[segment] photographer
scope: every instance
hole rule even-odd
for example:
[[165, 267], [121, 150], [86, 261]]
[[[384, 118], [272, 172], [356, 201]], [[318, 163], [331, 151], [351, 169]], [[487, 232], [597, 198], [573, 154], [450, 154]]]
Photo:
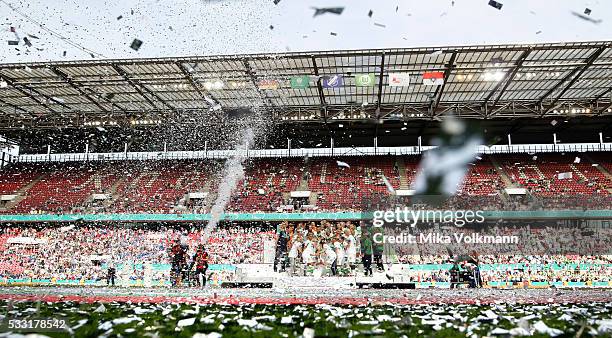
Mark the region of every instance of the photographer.
[[191, 265], [195, 267], [195, 274], [196, 282], [199, 287], [205, 287], [206, 283], [206, 273], [209, 265], [208, 262], [209, 257], [203, 245], [199, 245], [197, 251], [193, 256]]
[[277, 241], [276, 248], [274, 263], [274, 272], [284, 272], [286, 268], [287, 262], [287, 254], [288, 248], [289, 236], [286, 230], [287, 222], [284, 222], [279, 225], [279, 232]]
[[111, 260], [108, 265], [107, 272], [107, 286], [110, 285], [115, 286], [116, 270], [114, 263]]
[[186, 263], [186, 250], [185, 246], [181, 245], [180, 239], [177, 238], [171, 248], [169, 253], [171, 261], [171, 270], [172, 286], [177, 286], [181, 284], [183, 275], [183, 271], [185, 267]]

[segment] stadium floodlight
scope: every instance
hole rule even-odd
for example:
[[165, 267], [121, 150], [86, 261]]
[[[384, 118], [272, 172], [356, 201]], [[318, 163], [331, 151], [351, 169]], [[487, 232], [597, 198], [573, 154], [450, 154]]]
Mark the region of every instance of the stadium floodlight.
[[224, 83], [222, 81], [218, 80], [212, 83], [212, 87], [213, 89], [217, 89], [218, 90], [223, 88], [224, 87]]
[[484, 80], [487, 81], [501, 81], [505, 75], [505, 72], [497, 71], [493, 72], [485, 72], [484, 75]]

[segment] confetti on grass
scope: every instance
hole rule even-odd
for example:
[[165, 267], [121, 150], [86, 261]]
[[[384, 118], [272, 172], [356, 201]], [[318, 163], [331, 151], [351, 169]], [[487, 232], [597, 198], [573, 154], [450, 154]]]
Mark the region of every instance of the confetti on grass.
[[[462, 304], [432, 304], [357, 306], [324, 304], [318, 305], [255, 305], [251, 304], [237, 305], [148, 304], [107, 303], [108, 312], [100, 313], [92, 312], [100, 303], [91, 304], [70, 302], [50, 303], [43, 302], [40, 306], [40, 314], [47, 315], [65, 313], [74, 336], [118, 336], [128, 332], [133, 336], [177, 336], [176, 330], [181, 331], [180, 336], [191, 337], [250, 336], [293, 336], [300, 335], [304, 337], [329, 336], [344, 337], [348, 336], [381, 335], [392, 332], [407, 336], [459, 336], [492, 336], [542, 335], [553, 336], [563, 333], [568, 336], [576, 336], [586, 321], [590, 324], [583, 336], [608, 335], [612, 332], [612, 309], [605, 303], [562, 303], [544, 306], [535, 304], [505, 303], [486, 305]], [[21, 314], [36, 304], [31, 302], [15, 302], [12, 307]], [[308, 323], [296, 332], [296, 323]], [[0, 307], [7, 308], [7, 302], [0, 300]], [[193, 314], [186, 318], [185, 313]]]

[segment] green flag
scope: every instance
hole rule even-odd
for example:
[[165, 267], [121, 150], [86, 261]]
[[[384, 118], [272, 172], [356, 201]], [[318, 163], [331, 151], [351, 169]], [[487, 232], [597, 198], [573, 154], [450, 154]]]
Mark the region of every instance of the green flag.
[[309, 86], [310, 77], [307, 75], [303, 75], [305, 76], [292, 77], [290, 80], [291, 88], [300, 89], [308, 88]]
[[356, 74], [355, 77], [356, 86], [366, 86], [364, 87], [370, 86], [374, 86], [375, 84], [375, 75], [373, 74]]

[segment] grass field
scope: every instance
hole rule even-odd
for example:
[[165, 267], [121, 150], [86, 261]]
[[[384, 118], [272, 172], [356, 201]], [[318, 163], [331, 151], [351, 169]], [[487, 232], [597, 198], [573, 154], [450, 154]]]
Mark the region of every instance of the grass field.
[[[63, 316], [68, 319], [70, 331], [62, 333], [55, 332], [43, 334], [52, 337], [221, 337], [358, 337], [363, 336], [416, 337], [513, 336], [522, 335], [571, 337], [580, 336], [612, 336], [612, 303], [571, 304], [490, 304], [486, 305], [466, 304], [455, 304], [399, 305], [387, 304], [364, 306], [338, 305], [265, 305], [261, 304], [227, 305], [218, 304], [200, 305], [194, 304], [102, 303], [1, 301], [2, 319], [29, 316], [44, 317]], [[11, 336], [12, 332], [3, 332], [0, 337]]]

